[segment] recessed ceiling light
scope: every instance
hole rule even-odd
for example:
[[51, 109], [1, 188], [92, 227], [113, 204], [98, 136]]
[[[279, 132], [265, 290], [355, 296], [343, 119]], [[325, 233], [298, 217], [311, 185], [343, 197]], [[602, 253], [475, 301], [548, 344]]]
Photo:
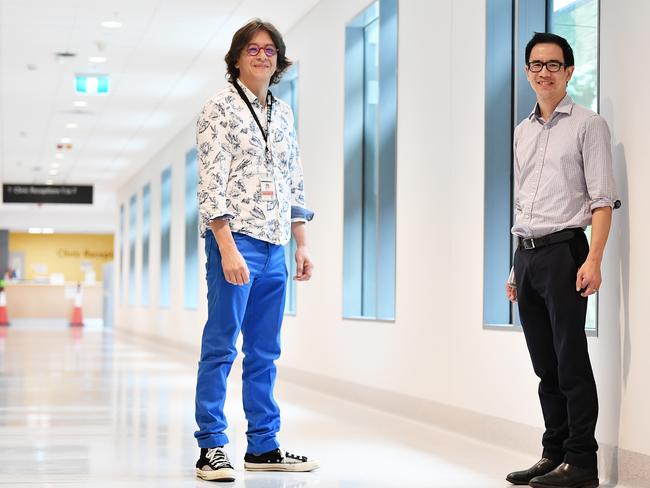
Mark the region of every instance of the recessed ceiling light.
[[72, 140], [73, 139], [65, 137], [67, 138], [61, 138], [60, 142], [64, 144], [68, 144], [72, 142]]
[[95, 56], [88, 58], [88, 61], [94, 63], [103, 63], [107, 61], [107, 58], [102, 56]]
[[60, 167], [60, 163], [54, 162], [51, 165], [52, 168], [55, 169], [56, 169]]
[[121, 22], [114, 20], [108, 20], [110, 21], [105, 21], [101, 23], [102, 28], [103, 27], [112, 29], [121, 28], [123, 24]]
[[42, 233], [45, 234], [52, 234], [54, 233], [54, 229], [52, 228], [42, 228]]
[[64, 157], [65, 156], [61, 153], [56, 153], [55, 155], [56, 159], [63, 159]]
[[58, 174], [58, 171], [54, 169], [52, 169], [48, 171], [48, 174], [52, 176], [54, 176]]
[[75, 101], [74, 103], [73, 101], [73, 106], [78, 107], [87, 107], [88, 103], [85, 101]]
[[47, 181], [46, 179], [46, 185], [53, 185], [54, 181], [52, 179], [48, 179]]
[[42, 229], [40, 228], [29, 228], [28, 231], [29, 234], [40, 234], [42, 233]]
[[68, 129], [74, 129], [78, 128], [78, 125], [75, 123], [69, 123], [64, 126]]

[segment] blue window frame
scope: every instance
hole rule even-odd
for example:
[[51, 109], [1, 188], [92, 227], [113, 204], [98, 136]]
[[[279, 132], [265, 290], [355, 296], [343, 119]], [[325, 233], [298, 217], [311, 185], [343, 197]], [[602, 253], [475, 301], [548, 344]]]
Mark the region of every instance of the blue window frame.
[[[518, 327], [519, 321], [516, 305], [512, 306], [505, 298], [503, 289], [514, 251], [514, 240], [510, 237], [513, 215], [512, 137], [515, 126], [529, 114], [536, 100], [523, 69], [526, 44], [535, 32], [554, 32], [566, 38], [574, 50], [576, 68], [567, 92], [576, 102], [594, 110], [598, 110], [598, 85], [599, 7], [598, 0], [487, 0], [486, 51], [485, 164], [484, 263], [484, 327]], [[597, 295], [589, 296], [586, 330], [594, 335], [597, 331]]]
[[142, 265], [141, 288], [141, 306], [149, 306], [150, 300], [150, 269], [149, 265], [150, 247], [150, 185], [148, 184], [143, 187], [142, 194]]
[[184, 304], [186, 309], [197, 309], [199, 298], [199, 270], [198, 247], [199, 232], [198, 227], [198, 216], [199, 212], [197, 195], [198, 179], [198, 173], [197, 152], [194, 148], [186, 153], [185, 170], [185, 271]]
[[365, 318], [395, 320], [395, 206], [397, 87], [397, 0], [380, 0], [372, 4], [348, 24], [346, 30], [345, 91], [345, 142], [344, 223], [343, 314], [347, 318]]
[[160, 307], [166, 308], [170, 307], [171, 297], [171, 269], [170, 265], [171, 243], [171, 220], [172, 198], [172, 168], [168, 167], [161, 175], [161, 222], [160, 275], [160, 290], [159, 303]]
[[[274, 96], [290, 104], [294, 115], [294, 123], [297, 132], [298, 124], [298, 65], [294, 64], [284, 74], [280, 82], [272, 88]], [[295, 253], [296, 249], [296, 243], [292, 236], [290, 241], [285, 247], [285, 259], [289, 277], [287, 283], [285, 307], [285, 314], [296, 315], [296, 300], [297, 288], [296, 283], [292, 278], [296, 273]]]
[[137, 194], [133, 194], [130, 198], [129, 205], [129, 228], [128, 269], [128, 304], [132, 306], [136, 304], [136, 252], [137, 220]]

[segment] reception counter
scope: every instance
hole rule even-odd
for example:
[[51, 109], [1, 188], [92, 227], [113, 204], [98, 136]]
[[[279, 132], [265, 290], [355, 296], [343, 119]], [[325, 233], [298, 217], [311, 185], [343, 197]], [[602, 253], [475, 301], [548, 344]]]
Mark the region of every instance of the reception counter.
[[[76, 283], [59, 284], [52, 284], [9, 282], [5, 288], [7, 303], [7, 310], [10, 318], [60, 318], [69, 319], [72, 313], [76, 291]], [[103, 291], [102, 282], [90, 285], [82, 285], [82, 291], [83, 303], [82, 307], [84, 318], [102, 318], [102, 307]]]

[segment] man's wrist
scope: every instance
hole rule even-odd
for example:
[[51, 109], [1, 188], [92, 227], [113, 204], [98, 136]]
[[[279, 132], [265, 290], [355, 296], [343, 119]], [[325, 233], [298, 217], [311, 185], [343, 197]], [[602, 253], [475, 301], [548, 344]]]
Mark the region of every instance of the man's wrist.
[[597, 265], [600, 266], [602, 262], [603, 254], [602, 252], [596, 252], [590, 251], [588, 255], [587, 254], [586, 262], [592, 263]]

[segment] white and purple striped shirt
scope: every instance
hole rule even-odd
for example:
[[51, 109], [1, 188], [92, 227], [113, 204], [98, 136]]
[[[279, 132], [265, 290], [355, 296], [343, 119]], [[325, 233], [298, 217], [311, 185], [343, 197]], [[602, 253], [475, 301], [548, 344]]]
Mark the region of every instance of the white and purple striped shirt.
[[617, 197], [613, 173], [609, 131], [606, 121], [598, 114], [574, 103], [570, 96], [566, 95], [547, 122], [541, 118], [537, 104], [531, 115], [516, 127], [514, 134], [514, 183], [515, 209], [514, 224], [510, 232], [524, 238], [542, 236], [568, 228], [584, 228], [591, 224], [592, 211], [596, 208], [605, 206], [614, 207]]

